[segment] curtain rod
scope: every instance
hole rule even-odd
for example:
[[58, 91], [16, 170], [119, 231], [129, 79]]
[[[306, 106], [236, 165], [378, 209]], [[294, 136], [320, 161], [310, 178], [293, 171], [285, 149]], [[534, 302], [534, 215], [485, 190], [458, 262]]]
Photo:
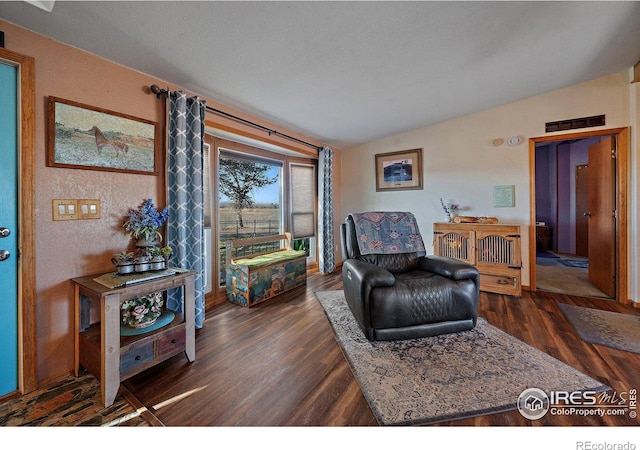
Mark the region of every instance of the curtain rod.
[[[319, 151], [322, 151], [323, 147], [312, 144], [289, 135], [277, 131], [234, 115], [214, 108], [209, 106], [205, 106], [207, 111], [209, 111], [219, 115], [259, 129], [266, 132], [270, 135], [278, 136], [284, 138], [312, 147]], [[154, 94], [159, 98], [164, 95], [165, 97], [170, 93], [169, 89], [163, 89], [154, 84], [149, 87], [150, 92]]]

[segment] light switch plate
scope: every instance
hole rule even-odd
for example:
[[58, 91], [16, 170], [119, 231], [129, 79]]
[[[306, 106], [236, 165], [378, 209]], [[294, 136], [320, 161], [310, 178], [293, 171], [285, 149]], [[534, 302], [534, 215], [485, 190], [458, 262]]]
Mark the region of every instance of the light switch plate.
[[71, 220], [76, 220], [79, 218], [78, 211], [78, 202], [74, 199], [52, 199], [52, 213], [54, 221]]
[[77, 199], [78, 207], [78, 213], [80, 219], [99, 219], [101, 210], [100, 201], [99, 199]]

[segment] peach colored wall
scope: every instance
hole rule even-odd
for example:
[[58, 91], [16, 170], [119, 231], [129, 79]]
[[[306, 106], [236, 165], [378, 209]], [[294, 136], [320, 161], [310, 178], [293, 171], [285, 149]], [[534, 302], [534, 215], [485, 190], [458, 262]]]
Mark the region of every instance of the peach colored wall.
[[[110, 257], [128, 246], [129, 240], [122, 230], [121, 223], [128, 208], [137, 206], [144, 198], [153, 198], [158, 206], [165, 206], [164, 175], [157, 176], [46, 167], [47, 148], [46, 133], [48, 96], [54, 96], [102, 108], [157, 122], [164, 131], [164, 103], [144, 90], [151, 84], [167, 87], [166, 82], [111, 62], [0, 20], [0, 27], [5, 33], [5, 48], [36, 58], [36, 200], [36, 256], [37, 374], [38, 380], [50, 379], [73, 371], [74, 354], [73, 323], [73, 289], [69, 279], [113, 270]], [[101, 200], [101, 218], [96, 220], [52, 221], [52, 199], [64, 199], [97, 198]], [[210, 104], [253, 121], [259, 120], [214, 102], [206, 101]], [[265, 124], [269, 127], [308, 141], [305, 137]], [[168, 86], [172, 90], [180, 87]]]
[[[70, 372], [73, 367], [73, 288], [68, 279], [111, 270], [110, 257], [128, 246], [128, 239], [120, 226], [124, 214], [129, 207], [134, 207], [147, 197], [153, 198], [159, 205], [164, 205], [164, 178], [156, 176], [46, 167], [47, 149], [46, 133], [48, 96], [54, 96], [158, 122], [163, 118], [163, 104], [154, 97], [144, 92], [143, 87], [158, 81], [146, 75], [133, 71], [31, 32], [0, 21], [8, 49], [34, 57], [36, 62], [36, 158], [35, 165], [36, 187], [36, 302], [37, 376], [41, 380]], [[101, 218], [94, 220], [52, 221], [52, 199], [65, 199], [96, 198], [101, 200]]]

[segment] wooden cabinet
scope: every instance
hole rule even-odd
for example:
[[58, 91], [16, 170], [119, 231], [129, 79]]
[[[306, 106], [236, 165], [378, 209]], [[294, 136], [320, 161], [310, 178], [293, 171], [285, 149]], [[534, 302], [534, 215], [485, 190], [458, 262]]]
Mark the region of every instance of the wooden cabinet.
[[465, 223], [434, 223], [434, 254], [461, 260], [477, 267], [480, 273], [480, 290], [517, 296], [521, 296], [521, 248], [520, 227], [516, 225], [483, 224]]
[[550, 227], [546, 225], [536, 225], [536, 245], [537, 251], [547, 251], [551, 249], [551, 242], [552, 236]]
[[[91, 276], [72, 279], [75, 293], [75, 372], [77, 377], [81, 366], [91, 372], [100, 381], [103, 404], [107, 407], [113, 404], [121, 382], [138, 373], [169, 358], [184, 352], [189, 362], [195, 361], [195, 297], [194, 290], [195, 272], [189, 271], [162, 278], [139, 282], [129, 286], [110, 289], [95, 281], [96, 276]], [[168, 324], [156, 330], [133, 336], [120, 336], [120, 308], [124, 301], [158, 291], [163, 291], [182, 287], [184, 314], [175, 312], [175, 318]], [[91, 302], [96, 302], [100, 313], [100, 321], [92, 321], [90, 316]]]

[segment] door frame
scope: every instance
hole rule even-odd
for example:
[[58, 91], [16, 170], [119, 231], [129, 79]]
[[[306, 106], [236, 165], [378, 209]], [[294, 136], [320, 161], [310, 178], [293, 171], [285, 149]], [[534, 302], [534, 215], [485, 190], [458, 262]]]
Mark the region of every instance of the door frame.
[[34, 211], [35, 189], [35, 81], [35, 59], [0, 47], [0, 62], [17, 67], [19, 80], [19, 124], [20, 130], [18, 142], [19, 151], [18, 160], [18, 179], [20, 196], [18, 202], [18, 327], [18, 388], [22, 395], [37, 389], [36, 352], [35, 273], [35, 216]]
[[628, 298], [628, 209], [629, 187], [629, 127], [623, 127], [548, 136], [534, 137], [529, 139], [530, 179], [530, 211], [529, 248], [530, 290], [536, 292], [536, 242], [535, 233], [536, 211], [535, 182], [535, 147], [537, 143], [612, 135], [616, 137], [616, 210], [617, 218], [615, 230], [616, 234], [616, 266], [615, 270], [616, 284], [616, 300], [621, 303], [632, 305], [632, 301]]

